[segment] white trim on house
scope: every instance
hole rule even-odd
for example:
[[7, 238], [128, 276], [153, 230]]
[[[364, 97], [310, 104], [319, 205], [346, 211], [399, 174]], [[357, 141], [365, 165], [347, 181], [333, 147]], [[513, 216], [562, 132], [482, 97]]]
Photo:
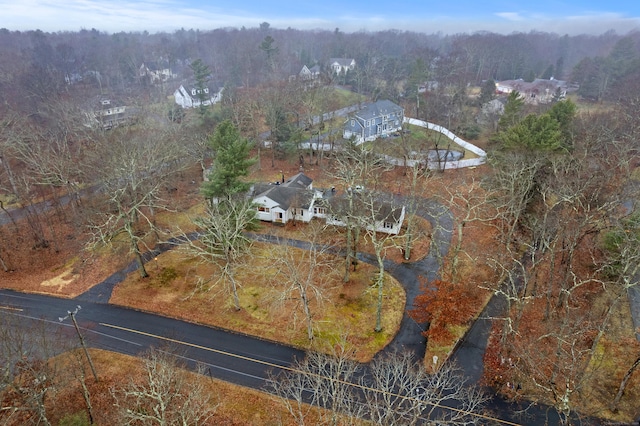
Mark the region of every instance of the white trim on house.
[[[293, 220], [307, 223], [315, 218], [324, 219], [326, 223], [338, 226], [346, 225], [331, 212], [331, 201], [327, 204], [320, 201], [332, 199], [335, 193], [335, 189], [325, 190], [313, 189], [312, 180], [302, 173], [300, 173], [283, 182], [255, 185], [251, 190], [257, 213], [256, 217], [262, 221], [283, 224]], [[405, 207], [394, 206], [389, 203], [380, 202], [380, 214], [385, 216], [375, 224], [376, 231], [395, 235], [399, 233], [405, 217]]]
[[[201, 102], [198, 96], [199, 89], [192, 86], [187, 88], [182, 84], [174, 93], [174, 99], [177, 104], [186, 109], [200, 107]], [[210, 95], [201, 103], [206, 106], [215, 104], [221, 101], [222, 97], [223, 87], [216, 91], [212, 90], [208, 87], [204, 88], [204, 93]]]

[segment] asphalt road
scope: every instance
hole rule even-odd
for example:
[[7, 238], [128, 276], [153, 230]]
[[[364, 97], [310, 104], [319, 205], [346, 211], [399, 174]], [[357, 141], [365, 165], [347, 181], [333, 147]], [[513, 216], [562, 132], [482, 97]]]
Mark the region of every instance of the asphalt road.
[[205, 365], [209, 374], [217, 378], [241, 385], [259, 389], [263, 387], [269, 371], [277, 371], [280, 366], [289, 366], [295, 357], [304, 357], [304, 352], [280, 344], [222, 330], [107, 304], [56, 298], [49, 296], [19, 293], [7, 290], [0, 290], [0, 308], [21, 318], [45, 321], [53, 327], [63, 327], [73, 336], [75, 332], [69, 319], [61, 323], [59, 318], [66, 316], [68, 311], [74, 311], [79, 304], [82, 308], [75, 316], [89, 346], [132, 355], [137, 355], [152, 346], [159, 347], [169, 344], [189, 360], [197, 360]]

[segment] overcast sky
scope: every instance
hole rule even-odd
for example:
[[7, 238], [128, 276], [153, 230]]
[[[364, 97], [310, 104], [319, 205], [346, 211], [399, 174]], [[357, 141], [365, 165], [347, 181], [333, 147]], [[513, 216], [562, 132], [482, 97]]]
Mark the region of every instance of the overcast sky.
[[276, 28], [319, 29], [339, 29], [347, 32], [392, 29], [416, 31], [428, 33], [468, 33], [479, 31], [506, 33], [535, 30], [574, 35], [580, 33], [599, 34], [612, 29], [621, 34], [640, 29], [640, 0], [528, 0], [524, 1], [490, 0], [300, 0], [66, 0], [0, 0], [0, 27], [11, 30], [74, 31], [93, 28], [110, 33], [124, 31], [172, 32], [179, 28], [207, 30], [224, 27], [255, 27], [266, 21]]

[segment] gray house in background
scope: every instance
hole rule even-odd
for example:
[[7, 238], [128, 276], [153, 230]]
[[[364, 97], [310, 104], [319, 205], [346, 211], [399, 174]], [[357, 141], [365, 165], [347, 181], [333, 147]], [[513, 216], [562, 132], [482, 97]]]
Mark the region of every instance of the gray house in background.
[[404, 117], [404, 109], [389, 100], [382, 100], [369, 104], [357, 112], [350, 116], [345, 125], [343, 132], [343, 139], [349, 139], [353, 137], [356, 143], [362, 143], [366, 141], [372, 141], [380, 137], [385, 137], [397, 131], [401, 130]]

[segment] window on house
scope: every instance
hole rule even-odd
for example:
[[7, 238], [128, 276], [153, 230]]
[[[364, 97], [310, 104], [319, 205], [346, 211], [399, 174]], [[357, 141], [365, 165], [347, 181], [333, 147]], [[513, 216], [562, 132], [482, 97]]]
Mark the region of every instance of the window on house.
[[209, 89], [207, 88], [205, 88], [204, 91], [205, 93], [209, 93]]
[[314, 214], [324, 214], [326, 213], [326, 209], [321, 207], [314, 207]]
[[351, 126], [355, 126], [355, 121], [353, 118], [351, 121]]
[[196, 94], [196, 89], [192, 89], [192, 91], [191, 91], [193, 96], [197, 95]]
[[386, 229], [391, 229], [393, 228], [393, 224], [389, 222], [384, 222], [383, 227]]
[[257, 208], [259, 212], [263, 212], [267, 213], [271, 210], [269, 208], [262, 206], [258, 206], [258, 208]]

